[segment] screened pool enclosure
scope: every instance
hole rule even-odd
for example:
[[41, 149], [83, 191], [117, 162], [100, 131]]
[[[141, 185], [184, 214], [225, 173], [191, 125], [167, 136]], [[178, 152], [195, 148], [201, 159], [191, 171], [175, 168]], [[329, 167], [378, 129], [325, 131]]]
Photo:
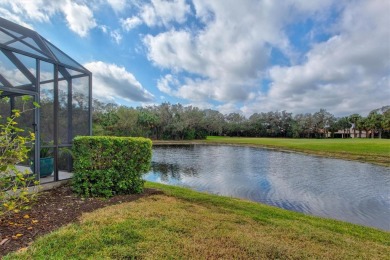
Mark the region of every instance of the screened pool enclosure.
[[[4, 19], [0, 17], [0, 97], [8, 97], [8, 99], [0, 99], [0, 112], [2, 120], [11, 115], [13, 109], [32, 108], [34, 101], [40, 104], [39, 108], [29, 110], [18, 119], [18, 126], [25, 129], [25, 133], [36, 132], [36, 141], [29, 160], [17, 166], [23, 169], [27, 169], [43, 182], [54, 181], [70, 178], [72, 169], [72, 159], [69, 153], [73, 138], [78, 135], [91, 135], [92, 79], [92, 74], [86, 69], [36, 32]], [[30, 96], [31, 100], [23, 104], [22, 96]]]

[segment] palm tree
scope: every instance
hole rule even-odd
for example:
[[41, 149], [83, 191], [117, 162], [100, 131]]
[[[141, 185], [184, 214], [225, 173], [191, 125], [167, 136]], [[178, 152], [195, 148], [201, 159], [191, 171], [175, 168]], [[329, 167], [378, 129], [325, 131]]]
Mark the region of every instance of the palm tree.
[[356, 126], [359, 131], [359, 138], [361, 138], [362, 131], [363, 129], [366, 133], [366, 138], [368, 138], [368, 134], [369, 128], [367, 122], [367, 118], [365, 117], [360, 117], [360, 118], [357, 122]]
[[377, 137], [381, 138], [382, 130], [382, 121], [383, 115], [377, 112], [378, 111], [374, 111], [370, 113], [367, 119], [368, 121], [368, 125], [370, 128], [372, 132], [371, 138], [374, 138], [374, 134], [376, 130], [377, 131], [379, 132], [379, 136]]
[[[362, 117], [358, 114], [354, 113], [356, 114], [353, 114], [349, 116], [349, 120], [352, 125], [353, 129], [353, 137], [356, 138], [356, 130], [358, 122]], [[359, 138], [361, 135], [360, 133], [360, 135]]]

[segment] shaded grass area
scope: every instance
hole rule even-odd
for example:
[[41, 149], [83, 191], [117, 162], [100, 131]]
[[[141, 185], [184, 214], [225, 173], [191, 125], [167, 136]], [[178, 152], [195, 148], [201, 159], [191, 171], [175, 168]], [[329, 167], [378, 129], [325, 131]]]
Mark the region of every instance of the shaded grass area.
[[146, 197], [136, 201], [108, 207], [83, 215], [80, 222], [69, 225], [51, 234], [39, 239], [26, 251], [11, 255], [4, 259], [131, 259], [135, 258], [146, 259], [255, 259], [388, 259], [390, 252], [390, 233], [338, 221], [309, 216], [247, 201], [197, 192], [182, 188], [147, 182], [146, 187], [163, 190], [164, 194]]
[[390, 166], [390, 139], [362, 139], [358, 138], [352, 139], [301, 139], [279, 138], [254, 138], [232, 137], [222, 137], [208, 136], [206, 142], [209, 143], [213, 143], [234, 144], [260, 146], [264, 147], [289, 150], [301, 152], [323, 156], [350, 160], [354, 160], [386, 166]]

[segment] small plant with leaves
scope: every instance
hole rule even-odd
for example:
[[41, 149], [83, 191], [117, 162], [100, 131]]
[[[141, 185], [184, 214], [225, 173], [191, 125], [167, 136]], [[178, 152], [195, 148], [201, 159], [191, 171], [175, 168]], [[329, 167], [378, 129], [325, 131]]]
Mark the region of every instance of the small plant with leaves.
[[[12, 115], [4, 119], [0, 115], [0, 200], [0, 217], [4, 215], [19, 211], [28, 208], [32, 201], [36, 198], [38, 189], [38, 183], [35, 178], [28, 170], [24, 171], [20, 170], [17, 166], [18, 163], [25, 161], [28, 157], [28, 153], [33, 145], [35, 140], [35, 136], [34, 133], [22, 134], [26, 131], [18, 127], [17, 120], [23, 113], [34, 109], [40, 106], [35, 102], [33, 102], [35, 108], [26, 108], [26, 103], [32, 98], [28, 96], [23, 96], [22, 98], [23, 106], [21, 110], [16, 109], [12, 111]], [[32, 183], [36, 187], [29, 192], [28, 188]]]

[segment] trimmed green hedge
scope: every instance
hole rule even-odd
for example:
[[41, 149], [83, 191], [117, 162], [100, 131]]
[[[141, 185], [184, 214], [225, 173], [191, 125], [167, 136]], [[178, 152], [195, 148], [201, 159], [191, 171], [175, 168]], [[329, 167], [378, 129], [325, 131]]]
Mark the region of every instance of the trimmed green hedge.
[[73, 190], [80, 195], [88, 197], [95, 196], [111, 197], [116, 194], [142, 193], [144, 181], [141, 176], [150, 169], [152, 153], [152, 143], [150, 139], [142, 138], [122, 137], [100, 136], [82, 136], [75, 138], [73, 143], [74, 169], [74, 174], [72, 180]]

